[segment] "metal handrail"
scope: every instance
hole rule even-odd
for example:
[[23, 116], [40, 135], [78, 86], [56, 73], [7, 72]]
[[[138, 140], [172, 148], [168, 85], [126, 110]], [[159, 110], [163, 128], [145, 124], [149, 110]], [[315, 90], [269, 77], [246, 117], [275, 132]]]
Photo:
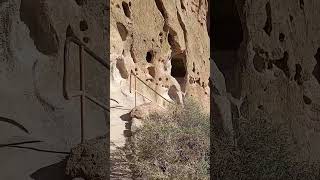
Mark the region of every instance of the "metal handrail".
[[[83, 143], [84, 139], [84, 128], [85, 106], [85, 100], [87, 99], [107, 111], [110, 112], [110, 107], [109, 107], [102, 102], [95, 98], [89, 94], [86, 93], [85, 84], [85, 72], [83, 55], [83, 51], [85, 51], [86, 52], [104, 67], [108, 69], [110, 69], [110, 68], [106, 61], [105, 61], [88, 48], [86, 45], [74, 37], [68, 37], [65, 42], [64, 51], [64, 66], [63, 87], [63, 93], [64, 97], [68, 100], [75, 97], [80, 97], [81, 111], [81, 143]], [[80, 74], [80, 90], [71, 94], [69, 94], [68, 88], [67, 77], [68, 73], [67, 72], [67, 61], [69, 61], [69, 45], [71, 42], [79, 46]], [[111, 99], [112, 100], [116, 102], [118, 101]]]
[[[131, 75], [133, 75], [135, 78], [135, 88], [134, 86], [135, 90], [134, 88], [135, 94], [135, 107], [137, 106], [136, 103], [137, 102], [136, 98], [136, 94], [138, 94], [152, 102], [152, 100], [141, 93], [142, 92], [137, 91], [136, 82], [138, 81], [136, 81], [137, 79], [141, 82], [148, 88], [154, 92], [156, 92], [154, 93], [163, 99], [167, 102], [171, 104], [176, 104], [174, 103], [173, 103], [164, 97], [151, 87], [147, 84], [141, 79], [131, 70], [130, 77], [130, 93], [132, 93], [131, 81], [132, 81]], [[157, 104], [159, 106], [163, 108], [163, 107]]]

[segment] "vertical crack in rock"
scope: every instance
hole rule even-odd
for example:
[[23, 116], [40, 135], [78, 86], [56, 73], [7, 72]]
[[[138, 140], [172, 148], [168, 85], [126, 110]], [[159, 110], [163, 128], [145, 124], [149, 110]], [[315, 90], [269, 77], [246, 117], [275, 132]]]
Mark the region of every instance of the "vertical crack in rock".
[[179, 23], [183, 31], [185, 43], [186, 50], [188, 46], [187, 29], [185, 23], [183, 22], [179, 11], [177, 7], [177, 15]]
[[199, 0], [198, 9], [198, 11], [197, 12], [199, 16], [201, 9], [203, 3], [202, 0]]
[[186, 8], [184, 4], [184, 1], [182, 0], [180, 0], [181, 9], [186, 10]]
[[318, 47], [317, 52], [314, 57], [316, 59], [317, 63], [313, 71], [313, 75], [317, 80], [320, 85], [320, 47], [319, 49]]
[[[136, 63], [137, 63], [136, 57], [133, 49], [134, 49], [133, 44], [134, 44], [132, 41], [130, 48], [130, 54], [135, 64]], [[134, 40], [133, 39], [133, 41], [134, 41]]]
[[168, 16], [163, 3], [162, 0], [155, 0], [156, 5], [158, 9], [162, 15], [165, 21], [168, 19]]
[[272, 27], [272, 22], [271, 11], [271, 7], [270, 2], [268, 2], [265, 7], [267, 18], [264, 28], [263, 28], [267, 35], [268, 33], [269, 37], [271, 35]]
[[20, 17], [22, 21], [26, 24], [30, 31], [30, 36], [34, 41], [34, 43], [37, 49], [41, 52], [46, 55], [53, 55], [57, 53], [58, 53], [59, 43], [57, 33], [51, 23], [51, 21], [47, 13], [48, 13], [48, 9], [47, 9], [44, 1], [42, 0], [37, 0], [33, 1], [29, 0], [23, 0], [21, 1], [20, 12]]
[[[170, 26], [169, 25], [168, 14], [166, 10], [162, 1], [163, 0], [155, 0], [155, 1], [157, 7], [164, 19], [164, 24], [163, 31], [168, 32], [168, 41], [173, 51], [178, 51], [176, 52], [181, 53], [182, 49], [179, 43], [175, 38], [177, 34], [177, 32]], [[179, 19], [179, 15], [177, 11], [178, 19], [181, 26], [181, 23]], [[185, 32], [184, 29], [183, 31]], [[182, 28], [183, 30], [183, 27]], [[186, 40], [186, 37], [185, 38]]]
[[304, 0], [299, 0], [300, 8], [301, 9], [303, 10], [304, 8]]

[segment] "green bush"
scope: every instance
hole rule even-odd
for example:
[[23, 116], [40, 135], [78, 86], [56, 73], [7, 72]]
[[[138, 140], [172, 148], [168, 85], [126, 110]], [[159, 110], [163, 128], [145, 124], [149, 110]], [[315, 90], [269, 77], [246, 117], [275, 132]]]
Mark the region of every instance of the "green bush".
[[200, 107], [193, 100], [187, 100], [184, 108], [180, 107], [169, 107], [166, 114], [153, 114], [144, 122], [144, 126], [135, 134], [135, 160], [136, 172], [138, 176], [148, 179], [209, 179], [209, 160], [210, 138], [210, 128], [209, 115], [202, 113]]

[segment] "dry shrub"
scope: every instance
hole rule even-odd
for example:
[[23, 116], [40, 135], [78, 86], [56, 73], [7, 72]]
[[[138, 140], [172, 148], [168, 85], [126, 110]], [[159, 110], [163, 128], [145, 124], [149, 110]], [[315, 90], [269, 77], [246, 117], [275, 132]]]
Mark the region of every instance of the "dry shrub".
[[211, 170], [212, 179], [230, 180], [245, 179], [280, 179], [304, 179], [313, 180], [320, 179], [319, 172], [319, 163], [303, 161], [299, 158], [299, 152], [292, 136], [291, 130], [289, 125], [285, 123], [273, 123], [262, 118], [257, 118], [250, 121], [246, 119], [239, 119], [238, 141], [236, 146], [228, 141], [224, 138], [215, 135], [215, 132], [212, 133], [211, 154], [212, 169]]
[[184, 108], [180, 107], [169, 107], [166, 114], [153, 114], [144, 122], [144, 126], [135, 134], [135, 162], [137, 175], [146, 179], [209, 179], [209, 164], [210, 128], [209, 115], [202, 113], [200, 106], [190, 99], [186, 101]]

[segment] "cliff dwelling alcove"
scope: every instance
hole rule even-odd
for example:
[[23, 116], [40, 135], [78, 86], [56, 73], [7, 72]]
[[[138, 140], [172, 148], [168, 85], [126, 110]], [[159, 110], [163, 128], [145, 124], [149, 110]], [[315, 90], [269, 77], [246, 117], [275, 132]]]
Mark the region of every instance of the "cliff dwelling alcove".
[[213, 58], [216, 64], [224, 76], [226, 81], [227, 91], [231, 93], [235, 98], [240, 98], [240, 90], [241, 86], [240, 81], [240, 60], [238, 56], [238, 50], [243, 39], [243, 33], [240, 19], [235, 2], [235, 0], [225, 0], [223, 1], [213, 1], [212, 4], [213, 9], [212, 10], [214, 26], [212, 26], [213, 35], [212, 40], [213, 40], [212, 44]]
[[186, 58], [184, 54], [179, 54], [174, 56], [173, 56], [171, 60], [171, 67], [172, 65], [171, 72], [171, 76], [175, 78], [178, 82], [180, 85], [182, 91], [185, 92], [186, 78], [185, 79], [186, 73]]

